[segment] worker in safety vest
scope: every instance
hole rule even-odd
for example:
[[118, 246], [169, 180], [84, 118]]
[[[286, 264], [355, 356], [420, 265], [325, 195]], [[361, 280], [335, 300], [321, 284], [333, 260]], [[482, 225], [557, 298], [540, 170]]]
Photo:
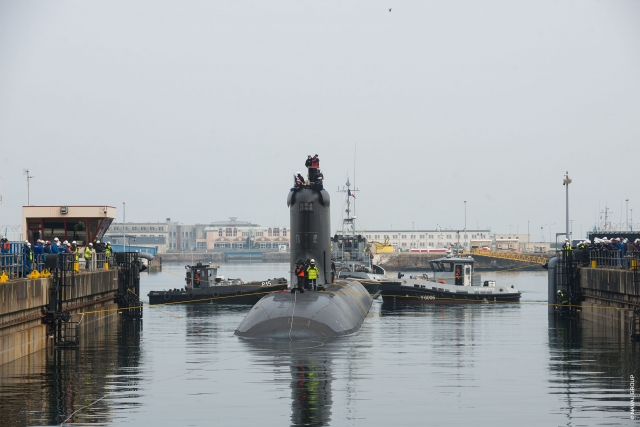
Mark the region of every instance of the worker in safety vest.
[[565, 239], [565, 242], [562, 247], [563, 252], [565, 256], [565, 259], [570, 260], [572, 257], [572, 253], [573, 249], [568, 239]]
[[567, 296], [563, 291], [559, 290], [557, 293], [556, 300], [556, 304], [559, 304], [558, 305], [557, 309], [559, 313], [566, 313], [568, 310], [569, 300]]
[[107, 242], [105, 248], [105, 255], [108, 260], [112, 255], [112, 250], [111, 243], [109, 242]]
[[89, 243], [87, 247], [85, 247], [84, 253], [85, 265], [85, 269], [89, 269], [94, 252], [93, 249], [93, 244]]
[[72, 241], [70, 248], [71, 249], [69, 249], [72, 254], [74, 254], [74, 261], [77, 262], [78, 262], [79, 256], [79, 250], [76, 241]]
[[295, 270], [295, 274], [297, 279], [296, 282], [296, 286], [292, 288], [291, 292], [293, 293], [297, 290], [302, 293], [304, 292], [304, 287], [306, 287], [305, 280], [305, 263], [300, 259], [297, 263]]
[[311, 259], [309, 265], [306, 270], [308, 282], [309, 289], [312, 290], [317, 290], [316, 279], [317, 281], [319, 271], [315, 263], [314, 259]]

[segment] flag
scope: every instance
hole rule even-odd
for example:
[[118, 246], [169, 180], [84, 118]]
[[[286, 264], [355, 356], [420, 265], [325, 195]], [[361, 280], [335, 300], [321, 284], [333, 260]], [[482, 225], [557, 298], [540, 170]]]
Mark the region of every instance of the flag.
[[356, 197], [355, 193], [351, 193], [350, 189], [348, 189], [348, 197], [352, 197], [351, 196], [355, 199], [356, 199]]

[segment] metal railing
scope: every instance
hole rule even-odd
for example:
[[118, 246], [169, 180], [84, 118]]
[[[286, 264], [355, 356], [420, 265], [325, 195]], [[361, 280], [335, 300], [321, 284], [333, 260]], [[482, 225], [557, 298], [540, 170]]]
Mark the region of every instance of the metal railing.
[[589, 266], [593, 268], [633, 269], [637, 268], [640, 257], [640, 252], [631, 250], [629, 251], [614, 249], [610, 250], [604, 249], [598, 250], [589, 250]]
[[[25, 243], [10, 243], [8, 248], [0, 245], [0, 282], [28, 277], [37, 278], [42, 277], [43, 273], [47, 277], [52, 270], [56, 268], [67, 271], [74, 271], [79, 274], [82, 271], [89, 271], [106, 270], [115, 265], [115, 261], [113, 256], [108, 258], [104, 252], [98, 253], [94, 251], [91, 258], [87, 260], [84, 257], [84, 250], [80, 249], [79, 254], [71, 253], [47, 254], [32, 254], [32, 260], [25, 250]], [[56, 260], [52, 261], [54, 255]]]

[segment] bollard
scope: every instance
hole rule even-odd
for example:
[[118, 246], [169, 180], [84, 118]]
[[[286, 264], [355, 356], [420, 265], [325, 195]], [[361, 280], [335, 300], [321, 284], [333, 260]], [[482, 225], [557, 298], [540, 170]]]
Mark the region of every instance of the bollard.
[[631, 261], [631, 265], [632, 269], [637, 269], [638, 267], [638, 259], [632, 259]]
[[41, 272], [41, 277], [43, 278], [47, 278], [51, 276], [51, 274], [48, 269], [44, 269], [42, 273]]
[[591, 268], [596, 268], [597, 264], [596, 260], [591, 260]]
[[109, 267], [108, 262], [105, 262], [104, 265], [104, 270], [109, 270]]
[[73, 269], [75, 273], [80, 273], [79, 264], [78, 260], [77, 262], [76, 260], [73, 264]]

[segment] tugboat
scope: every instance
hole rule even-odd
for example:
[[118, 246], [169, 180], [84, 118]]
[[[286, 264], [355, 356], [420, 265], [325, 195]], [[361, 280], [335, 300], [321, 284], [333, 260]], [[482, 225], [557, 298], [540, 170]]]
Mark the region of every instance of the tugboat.
[[199, 261], [195, 266], [185, 265], [186, 272], [184, 289], [174, 289], [159, 291], [152, 291], [148, 293], [149, 305], [194, 302], [206, 302], [224, 304], [255, 304], [263, 297], [271, 292], [283, 290], [288, 288], [288, 281], [284, 278], [276, 278], [260, 282], [251, 282], [245, 283], [238, 279], [226, 279], [222, 276], [217, 275], [219, 266], [204, 265]]
[[347, 217], [343, 219], [343, 223], [342, 234], [336, 234], [331, 238], [332, 246], [332, 260], [335, 266], [335, 274], [338, 279], [357, 279], [369, 292], [375, 299], [379, 294], [379, 289], [380, 281], [389, 280], [385, 276], [385, 270], [380, 266], [373, 264], [373, 254], [370, 249], [370, 244], [363, 235], [356, 235], [355, 224], [356, 217], [351, 215], [351, 199], [353, 192], [350, 187], [349, 179], [347, 179], [345, 192], [347, 196], [346, 199], [346, 209]]
[[421, 278], [414, 276], [408, 280], [403, 280], [401, 273], [397, 281], [380, 283], [380, 292], [384, 302], [429, 304], [446, 303], [487, 302], [518, 302], [522, 294], [512, 286], [498, 286], [495, 281], [482, 281], [481, 276], [474, 273], [474, 259], [470, 256], [466, 257], [449, 255], [431, 261], [432, 277], [425, 274]]

